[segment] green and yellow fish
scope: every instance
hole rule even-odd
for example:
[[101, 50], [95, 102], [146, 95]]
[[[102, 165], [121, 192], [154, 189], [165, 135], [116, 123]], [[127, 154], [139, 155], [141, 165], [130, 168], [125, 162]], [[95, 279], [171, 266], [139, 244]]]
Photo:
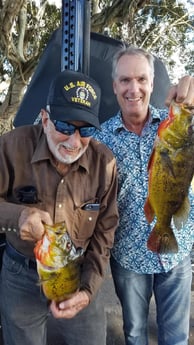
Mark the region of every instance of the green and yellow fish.
[[176, 253], [178, 250], [178, 244], [172, 229], [171, 224], [172, 219], [177, 230], [181, 230], [188, 218], [190, 207], [188, 196], [189, 189], [194, 173], [194, 106], [188, 107], [182, 104], [172, 103], [169, 110], [168, 118], [163, 121], [159, 126], [154, 148], [149, 161], [148, 167], [149, 177], [148, 196], [144, 206], [144, 211], [148, 222], [151, 223], [156, 215], [156, 223], [148, 239], [147, 246], [151, 251], [161, 253]]
[[79, 288], [80, 282], [80, 270], [79, 259], [83, 253], [83, 249], [76, 249], [71, 240], [66, 228], [65, 221], [52, 226], [44, 224], [45, 232], [41, 240], [38, 241], [34, 249], [37, 265], [37, 269], [44, 294], [50, 300], [54, 300], [57, 302], [70, 298], [72, 294], [76, 292]]

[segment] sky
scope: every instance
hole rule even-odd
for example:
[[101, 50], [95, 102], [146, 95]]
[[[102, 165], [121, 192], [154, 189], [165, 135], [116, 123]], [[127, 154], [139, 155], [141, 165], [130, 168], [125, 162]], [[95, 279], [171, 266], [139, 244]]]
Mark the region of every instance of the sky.
[[55, 4], [59, 9], [62, 5], [62, 0], [48, 0], [49, 5], [50, 4]]
[[[182, 3], [186, 5], [189, 10], [190, 14], [190, 15], [194, 15], [194, 0], [176, 0], [177, 4]], [[48, 0], [48, 3], [53, 4], [54, 4], [59, 8], [63, 7], [62, 6], [62, 0]], [[38, 5], [40, 6], [41, 0], [35, 0]]]
[[[194, 13], [194, 0], [177, 0], [177, 3], [182, 3], [186, 5], [187, 5], [187, 6], [189, 9], [190, 10]], [[49, 0], [47, 1], [51, 4], [55, 4], [59, 9], [62, 5], [62, 0]]]

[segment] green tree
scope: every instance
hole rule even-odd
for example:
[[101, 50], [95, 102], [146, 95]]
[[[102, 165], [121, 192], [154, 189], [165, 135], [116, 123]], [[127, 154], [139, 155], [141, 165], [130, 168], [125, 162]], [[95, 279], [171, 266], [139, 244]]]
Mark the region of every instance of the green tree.
[[168, 69], [170, 76], [175, 79], [174, 68], [177, 62], [177, 55], [175, 61], [175, 53], [179, 56], [180, 60], [185, 66], [185, 70], [191, 74], [194, 70], [193, 48], [194, 34], [194, 20], [192, 16], [194, 13], [194, 5], [188, 7], [180, 1], [174, 0], [150, 0], [138, 1], [134, 0], [122, 1], [118, 0], [114, 1], [107, 0], [100, 0], [99, 5], [102, 9], [101, 13], [96, 13], [92, 18], [92, 26], [95, 31], [102, 32], [107, 28], [110, 35], [115, 38], [123, 40], [129, 44], [138, 46], [149, 50], [163, 60]]
[[[111, 37], [148, 49], [153, 53], [162, 59], [168, 68], [169, 74], [173, 76], [172, 72], [176, 62], [174, 53], [180, 53], [180, 59], [185, 66], [186, 71], [191, 74], [194, 69], [193, 48], [194, 32], [194, 19], [185, 5], [179, 0], [138, 0], [91, 0], [91, 31], [102, 33], [108, 32]], [[1, 118], [12, 119], [15, 114], [23, 96], [24, 91], [27, 86], [37, 64], [41, 54], [48, 41], [51, 34], [61, 24], [61, 10], [54, 5], [49, 5], [48, 1], [44, 0], [40, 1], [41, 4], [39, 8], [34, 0], [0, 0], [0, 28], [1, 32], [0, 43], [0, 85], [9, 78], [9, 86], [4, 98], [1, 94], [0, 115]]]
[[2, 118], [12, 118], [15, 114], [16, 111], [23, 96], [24, 91], [27, 86], [43, 50], [47, 43], [51, 33], [60, 25], [60, 21], [61, 15], [60, 10], [57, 10], [56, 6], [49, 5], [47, 1], [42, 1], [41, 5], [39, 9], [34, 1], [20, 0], [0, 0], [0, 30], [1, 34], [0, 43], [0, 84], [7, 78], [9, 81], [9, 86], [0, 108], [0, 114]]

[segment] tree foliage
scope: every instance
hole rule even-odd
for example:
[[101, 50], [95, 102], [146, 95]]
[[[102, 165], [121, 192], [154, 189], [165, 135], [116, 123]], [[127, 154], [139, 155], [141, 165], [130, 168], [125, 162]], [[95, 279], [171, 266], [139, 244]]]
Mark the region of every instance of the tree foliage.
[[100, 13], [96, 13], [92, 18], [92, 26], [95, 31], [103, 32], [103, 30], [107, 30], [112, 37], [125, 41], [129, 44], [145, 48], [155, 54], [164, 61], [172, 78], [175, 79], [174, 68], [177, 63], [177, 57], [182, 65], [185, 65], [185, 70], [191, 73], [194, 71], [193, 47], [194, 35], [194, 20], [192, 12], [194, 16], [194, 5], [188, 8], [181, 1], [173, 0], [163, 1], [165, 0], [146, 0], [138, 1], [134, 0], [122, 1], [99, 0], [99, 5], [102, 9]]
[[[180, 62], [185, 65], [185, 69], [190, 75], [194, 68], [194, 51], [193, 44], [194, 18], [191, 13], [180, 0], [111, 0], [91, 0], [91, 30], [94, 32], [104, 33], [108, 34], [112, 37], [134, 45], [146, 48], [163, 60], [171, 74], [177, 62], [177, 56], [175, 59], [175, 53], [179, 53]], [[4, 98], [0, 97], [0, 117], [7, 118], [13, 117], [20, 103], [25, 89], [28, 84], [42, 52], [47, 43], [52, 32], [60, 25], [61, 19], [61, 10], [54, 5], [49, 4], [49, 1], [42, 0], [38, 6], [36, 0], [0, 0], [0, 28], [1, 32], [0, 45], [0, 89], [6, 81], [9, 86]]]
[[60, 19], [61, 15], [59, 10], [55, 7], [57, 6], [49, 5], [47, 1], [42, 1], [41, 5], [39, 8], [34, 1], [20, 0], [0, 0], [0, 29], [1, 33], [0, 44], [0, 82], [2, 83], [8, 80], [9, 82], [9, 86], [4, 100], [0, 107], [0, 113], [3, 118], [7, 118], [14, 115], [23, 95], [24, 90], [28, 84], [30, 78], [36, 66], [42, 52], [48, 41], [50, 35], [60, 24]]

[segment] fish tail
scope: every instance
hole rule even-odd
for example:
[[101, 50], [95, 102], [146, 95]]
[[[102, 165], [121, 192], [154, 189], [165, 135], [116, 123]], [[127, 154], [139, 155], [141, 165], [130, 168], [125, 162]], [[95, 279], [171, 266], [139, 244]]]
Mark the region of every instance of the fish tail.
[[164, 229], [160, 229], [156, 224], [149, 236], [147, 243], [147, 246], [149, 250], [162, 254], [171, 253], [177, 253], [178, 251], [178, 246], [177, 241], [174, 234], [172, 230], [169, 226]]

